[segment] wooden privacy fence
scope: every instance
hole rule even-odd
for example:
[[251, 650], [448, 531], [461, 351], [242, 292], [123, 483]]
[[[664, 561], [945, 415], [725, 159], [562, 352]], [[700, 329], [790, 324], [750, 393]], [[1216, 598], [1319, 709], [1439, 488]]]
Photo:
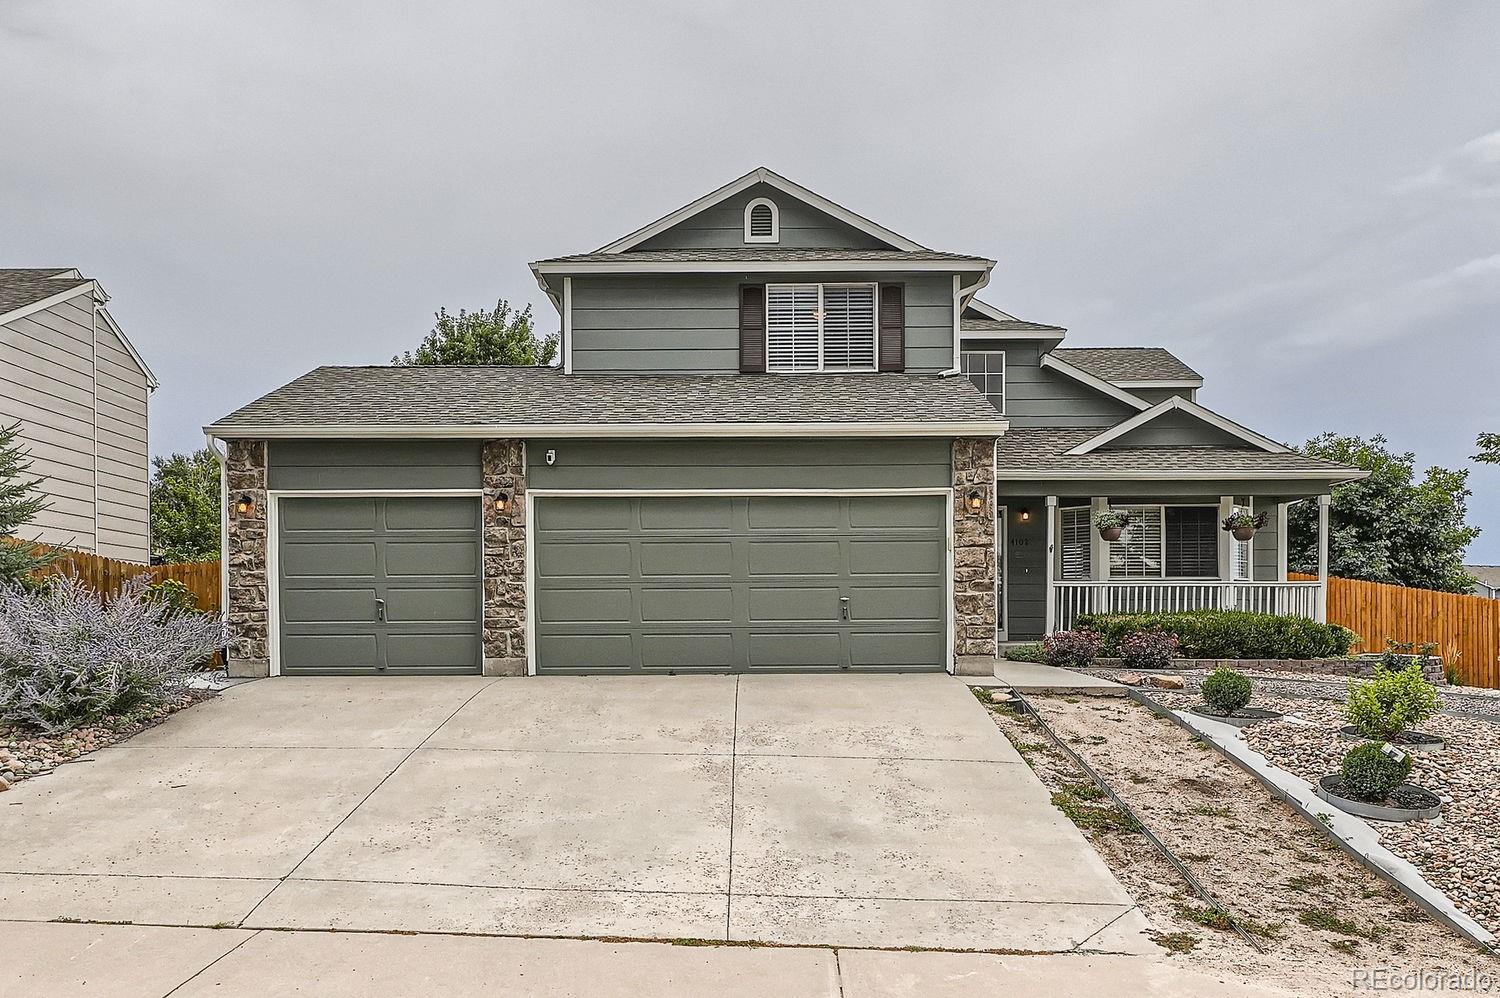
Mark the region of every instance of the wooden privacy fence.
[[[1354, 630], [1362, 639], [1364, 651], [1383, 652], [1387, 638], [1416, 645], [1432, 643], [1446, 665], [1452, 667], [1466, 685], [1500, 689], [1500, 601], [1471, 595], [1421, 589], [1335, 577], [1328, 578], [1327, 621]], [[1316, 576], [1288, 573], [1288, 579], [1316, 581]]]
[[198, 609], [207, 612], [218, 612], [222, 609], [219, 560], [149, 566], [67, 549], [52, 549], [58, 559], [37, 574], [67, 574], [78, 578], [101, 594], [109, 595], [117, 592], [123, 583], [142, 574], [149, 574], [155, 582], [171, 579], [181, 582], [198, 598]]

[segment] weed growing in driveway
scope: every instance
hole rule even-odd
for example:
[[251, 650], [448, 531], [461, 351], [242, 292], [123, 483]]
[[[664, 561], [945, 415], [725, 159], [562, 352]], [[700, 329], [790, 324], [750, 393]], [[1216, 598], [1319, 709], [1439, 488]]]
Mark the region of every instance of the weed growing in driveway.
[[1194, 815], [1208, 817], [1229, 817], [1232, 813], [1232, 809], [1225, 807], [1219, 807], [1203, 804], [1196, 804], [1188, 807], [1188, 812]]
[[1142, 830], [1141, 825], [1131, 816], [1112, 806], [1098, 806], [1080, 798], [1066, 788], [1053, 794], [1051, 799], [1053, 804], [1082, 830], [1100, 832], [1114, 831], [1122, 834], [1139, 834]]
[[1282, 935], [1283, 927], [1280, 923], [1264, 924], [1246, 917], [1232, 919], [1224, 909], [1180, 903], [1176, 906], [1178, 915], [1184, 919], [1206, 927], [1222, 931], [1233, 931], [1235, 921], [1248, 933], [1266, 939], [1277, 939]]
[[1198, 937], [1186, 932], [1156, 934], [1149, 937], [1153, 942], [1172, 953], [1186, 953], [1192, 951], [1200, 941]]
[[1335, 915], [1323, 909], [1308, 909], [1300, 913], [1298, 917], [1299, 922], [1307, 927], [1336, 934], [1361, 938], [1374, 938], [1378, 934], [1373, 931], [1366, 932], [1352, 921]]
[[1106, 795], [1103, 790], [1093, 783], [1064, 783], [1064, 791], [1083, 801], [1095, 801], [1103, 799]]

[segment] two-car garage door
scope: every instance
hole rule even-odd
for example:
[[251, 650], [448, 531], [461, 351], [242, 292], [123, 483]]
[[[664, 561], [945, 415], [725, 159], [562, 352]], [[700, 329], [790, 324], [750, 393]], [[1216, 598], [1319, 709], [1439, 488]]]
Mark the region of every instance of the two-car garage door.
[[945, 660], [945, 500], [934, 495], [826, 496], [543, 497], [536, 499], [534, 585], [537, 670], [544, 673], [737, 671], [940, 670]]
[[[536, 670], [545, 673], [903, 670], [942, 670], [946, 659], [946, 503], [941, 495], [714, 496], [666, 497], [539, 496], [534, 500], [532, 591]], [[479, 499], [472, 497], [287, 497], [278, 500], [277, 603], [280, 672], [287, 674], [472, 673], [480, 671], [483, 582]]]

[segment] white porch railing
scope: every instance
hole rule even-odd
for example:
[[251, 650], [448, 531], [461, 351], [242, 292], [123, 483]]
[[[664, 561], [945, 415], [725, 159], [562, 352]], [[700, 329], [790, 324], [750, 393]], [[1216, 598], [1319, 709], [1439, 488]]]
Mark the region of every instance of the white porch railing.
[[1110, 580], [1054, 582], [1054, 621], [1050, 622], [1048, 633], [1074, 629], [1078, 616], [1087, 613], [1179, 612], [1197, 610], [1236, 610], [1317, 619], [1319, 582], [1261, 582]]

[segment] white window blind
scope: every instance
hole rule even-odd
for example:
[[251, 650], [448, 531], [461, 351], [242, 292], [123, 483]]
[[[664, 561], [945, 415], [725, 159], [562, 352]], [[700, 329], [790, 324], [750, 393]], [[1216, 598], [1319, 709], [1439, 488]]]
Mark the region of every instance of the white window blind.
[[766, 295], [767, 337], [767, 370], [772, 371], [815, 371], [820, 369], [820, 326], [819, 313], [820, 287], [816, 285], [769, 285]]
[[768, 285], [766, 291], [767, 337], [767, 370], [775, 372], [810, 372], [824, 370], [873, 370], [876, 365], [877, 347], [876, 290], [875, 285]]
[[1064, 581], [1085, 581], [1089, 579], [1091, 560], [1091, 509], [1087, 507], [1069, 507], [1060, 510], [1061, 541], [1061, 565], [1060, 578]]
[[1110, 573], [1112, 578], [1163, 578], [1164, 539], [1163, 530], [1163, 511], [1161, 506], [1127, 507], [1133, 518], [1120, 540], [1110, 545]]

